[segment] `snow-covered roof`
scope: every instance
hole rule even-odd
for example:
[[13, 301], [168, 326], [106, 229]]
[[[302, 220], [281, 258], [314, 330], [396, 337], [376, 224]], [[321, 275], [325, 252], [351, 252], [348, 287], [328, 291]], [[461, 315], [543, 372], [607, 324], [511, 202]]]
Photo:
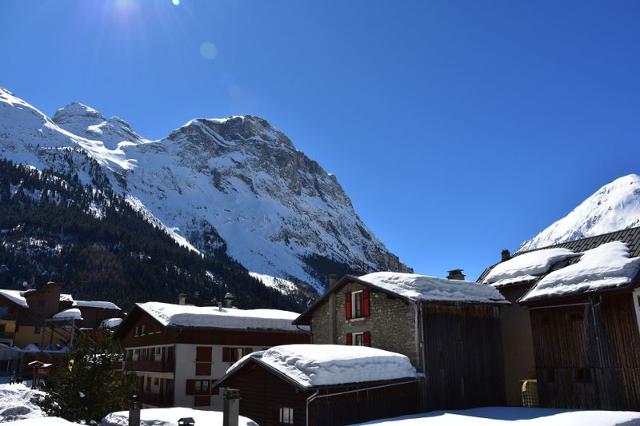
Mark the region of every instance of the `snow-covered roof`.
[[630, 284], [640, 271], [640, 257], [629, 258], [629, 250], [626, 244], [620, 241], [613, 241], [584, 252], [579, 261], [550, 273], [541, 279], [520, 301], [526, 302], [553, 296], [566, 296], [615, 288]]
[[121, 318], [110, 318], [103, 320], [100, 325], [100, 328], [109, 328], [109, 329], [117, 327], [122, 323], [123, 319]]
[[371, 347], [341, 345], [301, 344], [276, 346], [266, 350], [252, 354], [232, 366], [227, 373], [231, 373], [252, 358], [282, 374], [303, 388], [344, 384], [417, 378], [418, 374], [407, 356]]
[[483, 283], [492, 285], [498, 287], [517, 282], [529, 281], [537, 279], [536, 277], [547, 273], [555, 263], [580, 255], [573, 251], [565, 248], [550, 248], [533, 251], [521, 254], [494, 266], [484, 279]]
[[504, 298], [495, 288], [467, 281], [446, 279], [409, 273], [385, 272], [377, 272], [361, 276], [358, 279], [374, 286], [414, 301], [453, 301], [486, 303], [507, 302]]
[[121, 310], [121, 308], [115, 304], [111, 302], [107, 301], [90, 301], [76, 300], [73, 304], [74, 307], [81, 307], [79, 308], [85, 307], [102, 309], [115, 310]]
[[82, 320], [82, 317], [80, 309], [76, 308], [70, 308], [57, 313], [51, 317], [53, 318], [51, 319], [58, 320]]
[[62, 302], [73, 302], [74, 300], [71, 294], [67, 294], [61, 293], [60, 295], [60, 299], [58, 299]]
[[13, 302], [23, 307], [27, 308], [28, 306], [26, 299], [23, 295], [21, 291], [17, 290], [0, 289], [0, 295]]
[[166, 326], [237, 329], [264, 329], [290, 331], [301, 331], [291, 323], [299, 314], [294, 312], [271, 309], [254, 309], [248, 310], [233, 308], [203, 307], [155, 302], [138, 303], [137, 306]]

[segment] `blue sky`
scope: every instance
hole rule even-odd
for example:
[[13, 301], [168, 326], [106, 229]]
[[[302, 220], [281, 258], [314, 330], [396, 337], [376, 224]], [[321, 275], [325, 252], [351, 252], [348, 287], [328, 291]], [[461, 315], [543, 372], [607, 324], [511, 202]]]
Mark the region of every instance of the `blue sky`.
[[0, 84], [49, 114], [74, 99], [90, 105], [109, 116], [120, 115], [147, 138], [160, 138], [192, 117], [219, 117], [234, 114], [260, 114], [289, 135], [297, 146], [338, 177], [365, 222], [389, 247], [418, 272], [442, 276], [448, 268], [462, 267], [473, 279], [507, 247], [512, 249], [569, 211], [600, 186], [624, 174], [640, 171], [640, 2], [629, 0], [605, 1], [422, 1], [180, 0], [177, 6], [170, 0], [3, 0], [0, 4]]

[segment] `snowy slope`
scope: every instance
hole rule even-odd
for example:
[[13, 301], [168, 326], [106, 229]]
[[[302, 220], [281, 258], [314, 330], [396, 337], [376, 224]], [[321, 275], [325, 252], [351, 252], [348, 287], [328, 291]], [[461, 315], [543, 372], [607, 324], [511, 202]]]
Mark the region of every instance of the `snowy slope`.
[[117, 117], [109, 119], [90, 107], [77, 103], [70, 104], [58, 110], [52, 119], [7, 91], [0, 89], [0, 156], [17, 162], [77, 175], [84, 184], [108, 185], [121, 194], [151, 222], [166, 229], [179, 243], [205, 254], [223, 250], [249, 270], [257, 273], [309, 284], [321, 290], [327, 267], [364, 271], [407, 269], [368, 229], [355, 212], [350, 200], [334, 176], [325, 172], [320, 165], [295, 148], [287, 136], [259, 117], [239, 116], [222, 119], [193, 119], [158, 141], [149, 141], [134, 131], [128, 123]]
[[523, 243], [519, 250], [524, 251], [568, 241], [615, 231], [632, 227], [640, 226], [640, 175], [632, 174], [619, 178], [601, 188], [583, 202], [566, 216], [554, 223], [530, 240]]

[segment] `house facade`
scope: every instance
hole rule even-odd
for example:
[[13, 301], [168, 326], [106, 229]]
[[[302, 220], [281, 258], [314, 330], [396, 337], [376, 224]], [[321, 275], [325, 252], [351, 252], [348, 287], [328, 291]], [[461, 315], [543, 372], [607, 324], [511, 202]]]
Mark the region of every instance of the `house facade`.
[[358, 423], [378, 418], [392, 417], [417, 412], [419, 405], [419, 376], [406, 356], [368, 347], [337, 345], [287, 345], [275, 347], [263, 352], [254, 353], [237, 364], [215, 385], [216, 389], [227, 387], [240, 390], [240, 414], [254, 420], [262, 426], [291, 425], [341, 425]]
[[430, 277], [414, 274], [380, 272], [359, 277], [345, 276], [328, 290], [323, 296], [293, 323], [311, 326], [313, 344], [364, 345], [406, 355], [417, 370], [425, 375], [421, 390], [423, 409], [467, 408], [475, 406], [504, 404], [502, 350], [499, 317], [500, 308], [508, 303], [496, 290], [470, 282]]
[[[540, 406], [562, 408], [640, 410], [640, 289], [640, 227], [626, 230], [595, 236], [521, 253], [493, 267], [481, 277], [486, 281], [492, 270], [498, 268], [512, 277], [502, 279], [512, 283], [498, 289], [507, 297], [509, 290], [517, 295], [521, 310], [517, 321], [505, 322], [504, 326], [511, 328], [510, 337], [523, 333], [531, 336], [531, 352], [538, 386]], [[517, 345], [518, 339], [509, 343], [505, 341], [505, 347]], [[520, 362], [518, 359], [506, 359], [504, 364]]]
[[223, 376], [230, 366], [249, 353], [282, 344], [305, 343], [309, 341], [308, 332], [291, 324], [298, 314], [292, 312], [264, 309], [247, 310], [225, 307], [199, 307], [188, 305], [149, 302], [136, 305], [113, 336], [120, 341], [125, 351], [125, 369], [136, 374], [140, 399], [146, 407], [162, 407], [177, 406], [218, 410], [222, 409], [222, 398], [212, 386], [215, 381]]
[[62, 358], [73, 342], [78, 333], [92, 330], [98, 327], [100, 322], [107, 318], [122, 318], [122, 310], [113, 303], [101, 301], [75, 301], [71, 295], [62, 293], [62, 284], [50, 282], [40, 288], [24, 290], [25, 291], [0, 289], [0, 344], [0, 374], [9, 374], [20, 371], [26, 361], [40, 360], [57, 365], [57, 360]]

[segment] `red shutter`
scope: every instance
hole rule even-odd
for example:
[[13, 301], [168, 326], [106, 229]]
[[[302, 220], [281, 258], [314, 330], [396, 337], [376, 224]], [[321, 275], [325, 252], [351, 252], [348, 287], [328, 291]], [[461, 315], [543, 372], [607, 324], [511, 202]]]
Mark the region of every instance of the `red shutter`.
[[363, 317], [368, 317], [370, 314], [370, 302], [369, 291], [367, 290], [363, 290], [362, 295], [362, 309]]
[[352, 295], [350, 292], [346, 292], [348, 293], [345, 293], [345, 305], [346, 319], [349, 320], [352, 318]]
[[351, 345], [353, 344], [352, 337], [352, 333], [347, 333], [346, 336], [346, 345]]
[[366, 331], [363, 334], [363, 342], [364, 346], [370, 347], [371, 345], [371, 339], [370, 332]]

